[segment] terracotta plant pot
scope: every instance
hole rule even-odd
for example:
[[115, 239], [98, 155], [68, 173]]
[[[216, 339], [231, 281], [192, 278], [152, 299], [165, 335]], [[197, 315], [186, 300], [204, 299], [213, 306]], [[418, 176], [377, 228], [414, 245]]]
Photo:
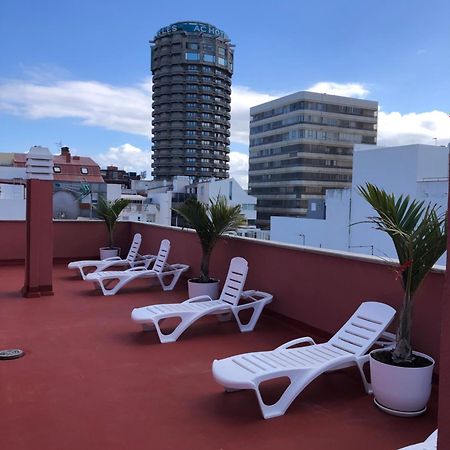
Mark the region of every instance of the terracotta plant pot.
[[120, 250], [120, 248], [114, 247], [116, 248], [104, 247], [102, 248], [100, 248], [100, 259], [104, 260], [105, 259], [112, 257], [114, 257], [119, 256]]
[[202, 283], [195, 280], [197, 279], [188, 279], [188, 290], [189, 298], [197, 297], [201, 295], [207, 295], [213, 299], [218, 299], [219, 295], [219, 280], [215, 280], [207, 283]]
[[433, 370], [435, 362], [431, 357], [419, 352], [413, 352], [414, 355], [420, 356], [430, 361], [430, 365], [425, 367], [401, 367], [388, 364], [379, 361], [372, 356], [376, 353], [386, 351], [383, 349], [378, 349], [370, 352], [370, 364], [371, 382], [375, 398], [374, 400], [379, 408], [388, 413], [400, 416], [409, 416], [413, 417], [421, 414], [426, 410], [426, 406], [431, 393], [431, 383]]

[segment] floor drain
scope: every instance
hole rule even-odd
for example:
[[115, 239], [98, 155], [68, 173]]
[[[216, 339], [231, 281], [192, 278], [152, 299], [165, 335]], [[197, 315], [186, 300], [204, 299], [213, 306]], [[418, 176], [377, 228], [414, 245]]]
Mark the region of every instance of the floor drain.
[[0, 350], [0, 360], [4, 360], [15, 359], [22, 357], [24, 355], [24, 351], [20, 349], [8, 349], [6, 350]]

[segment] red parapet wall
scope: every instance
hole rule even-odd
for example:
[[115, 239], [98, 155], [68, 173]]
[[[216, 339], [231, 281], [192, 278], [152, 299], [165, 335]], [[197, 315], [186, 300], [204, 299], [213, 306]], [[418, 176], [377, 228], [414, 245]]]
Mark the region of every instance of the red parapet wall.
[[[402, 300], [402, 290], [393, 270], [387, 265], [369, 257], [350, 256], [337, 252], [305, 249], [287, 245], [242, 238], [221, 238], [214, 250], [211, 261], [211, 275], [224, 280], [230, 259], [235, 256], [242, 256], [250, 262], [246, 288], [268, 291], [274, 295], [274, 301], [270, 306], [271, 310], [329, 334], [334, 333], [354, 311], [362, 300], [378, 300], [389, 304], [398, 309]], [[125, 256], [134, 234], [138, 232], [143, 236], [140, 254], [157, 252], [161, 240], [167, 238], [172, 242], [169, 262], [190, 264], [190, 276], [198, 275], [201, 252], [196, 234], [187, 230], [134, 222], [119, 222], [116, 231], [116, 241]], [[416, 299], [414, 334], [414, 347], [429, 354], [439, 360], [441, 306], [443, 298], [444, 272], [433, 272], [427, 278]], [[98, 257], [98, 249], [107, 243], [106, 227], [102, 222], [86, 221], [54, 221], [54, 259], [62, 261], [94, 258]], [[0, 264], [25, 259], [25, 222], [2, 221], [0, 225]]]
[[[85, 259], [99, 259], [99, 248], [104, 247], [108, 245], [108, 238], [107, 229], [103, 221], [64, 221], [54, 221], [54, 259], [57, 261], [69, 261]], [[132, 235], [130, 236], [130, 222], [118, 222], [115, 229], [114, 234], [115, 245], [121, 249], [121, 256], [125, 258], [132, 240]]]

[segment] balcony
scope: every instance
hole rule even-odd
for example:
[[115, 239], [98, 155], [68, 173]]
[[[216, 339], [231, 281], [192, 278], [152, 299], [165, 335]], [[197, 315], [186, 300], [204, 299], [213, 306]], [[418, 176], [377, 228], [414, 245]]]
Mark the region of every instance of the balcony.
[[[247, 391], [225, 394], [212, 378], [210, 369], [212, 360], [242, 352], [270, 349], [298, 336], [311, 335], [321, 342], [343, 323], [363, 299], [378, 299], [399, 308], [402, 290], [389, 267], [373, 258], [241, 238], [222, 238], [212, 257], [212, 273], [223, 280], [231, 257], [241, 255], [248, 260], [250, 268], [246, 286], [272, 292], [274, 300], [253, 333], [240, 334], [232, 322], [219, 324], [213, 317], [197, 322], [174, 344], [161, 345], [154, 333], [142, 333], [130, 320], [130, 309], [149, 304], [176, 302], [186, 298], [185, 283], [181, 282], [175, 291], [163, 293], [158, 287], [136, 282], [113, 297], [105, 298], [66, 269], [65, 261], [96, 257], [106, 238], [103, 222], [55, 221], [53, 227], [54, 257], [53, 286], [55, 296], [24, 300], [19, 293], [24, 281], [25, 222], [0, 222], [1, 303], [0, 338], [2, 348], [21, 347], [27, 352], [23, 359], [0, 362], [1, 398], [6, 406], [2, 421], [2, 448], [12, 450], [63, 448], [68, 450], [91, 449], [205, 449], [221, 448], [244, 449], [344, 449], [392, 450], [425, 439], [437, 426], [438, 385], [434, 386], [427, 414], [410, 420], [382, 414], [372, 403], [372, 397], [365, 394], [356, 369], [348, 369], [321, 376], [297, 398], [283, 417], [266, 421], [262, 419], [253, 392]], [[122, 221], [117, 228], [117, 245], [126, 250], [135, 232], [143, 235], [142, 253], [154, 253], [163, 237], [170, 239], [172, 246], [169, 261], [190, 264], [192, 274], [197, 273], [200, 253], [196, 235], [187, 230]], [[441, 307], [445, 286], [445, 273], [436, 269], [427, 279], [416, 301], [415, 347], [439, 359]], [[442, 360], [440, 370], [449, 370], [448, 360]], [[266, 395], [276, 394], [272, 385]]]

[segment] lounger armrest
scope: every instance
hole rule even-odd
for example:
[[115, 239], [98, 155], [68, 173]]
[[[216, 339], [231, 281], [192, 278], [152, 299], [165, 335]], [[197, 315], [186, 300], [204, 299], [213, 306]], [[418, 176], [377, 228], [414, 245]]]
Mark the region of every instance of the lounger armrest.
[[246, 300], [250, 300], [254, 302], [264, 302], [264, 304], [270, 303], [273, 299], [272, 295], [266, 292], [254, 290], [246, 290], [241, 293], [241, 298]]
[[172, 273], [178, 271], [183, 271], [183, 272], [189, 269], [189, 266], [184, 264], [175, 264], [169, 265], [171, 264], [166, 264], [164, 267], [163, 272], [161, 273], [165, 274]]
[[380, 335], [378, 339], [375, 343], [376, 344], [383, 347], [391, 347], [395, 346], [396, 342], [396, 335], [392, 333], [388, 332], [385, 331]]
[[136, 267], [133, 267], [129, 269], [128, 269], [124, 272], [135, 272], [144, 271], [148, 271], [148, 269], [144, 266], [140, 266]]
[[199, 302], [212, 301], [214, 300], [210, 297], [206, 295], [199, 295], [201, 296], [194, 297], [183, 302], [184, 303], [192, 303]]
[[121, 260], [123, 259], [118, 256], [114, 256], [116, 257], [111, 257], [101, 260], [104, 261], [116, 261]]
[[276, 348], [276, 350], [286, 349], [293, 346], [298, 344], [307, 342], [308, 343], [311, 345], [315, 345], [316, 344], [314, 340], [310, 337], [301, 337], [303, 338], [298, 338], [290, 341]]

